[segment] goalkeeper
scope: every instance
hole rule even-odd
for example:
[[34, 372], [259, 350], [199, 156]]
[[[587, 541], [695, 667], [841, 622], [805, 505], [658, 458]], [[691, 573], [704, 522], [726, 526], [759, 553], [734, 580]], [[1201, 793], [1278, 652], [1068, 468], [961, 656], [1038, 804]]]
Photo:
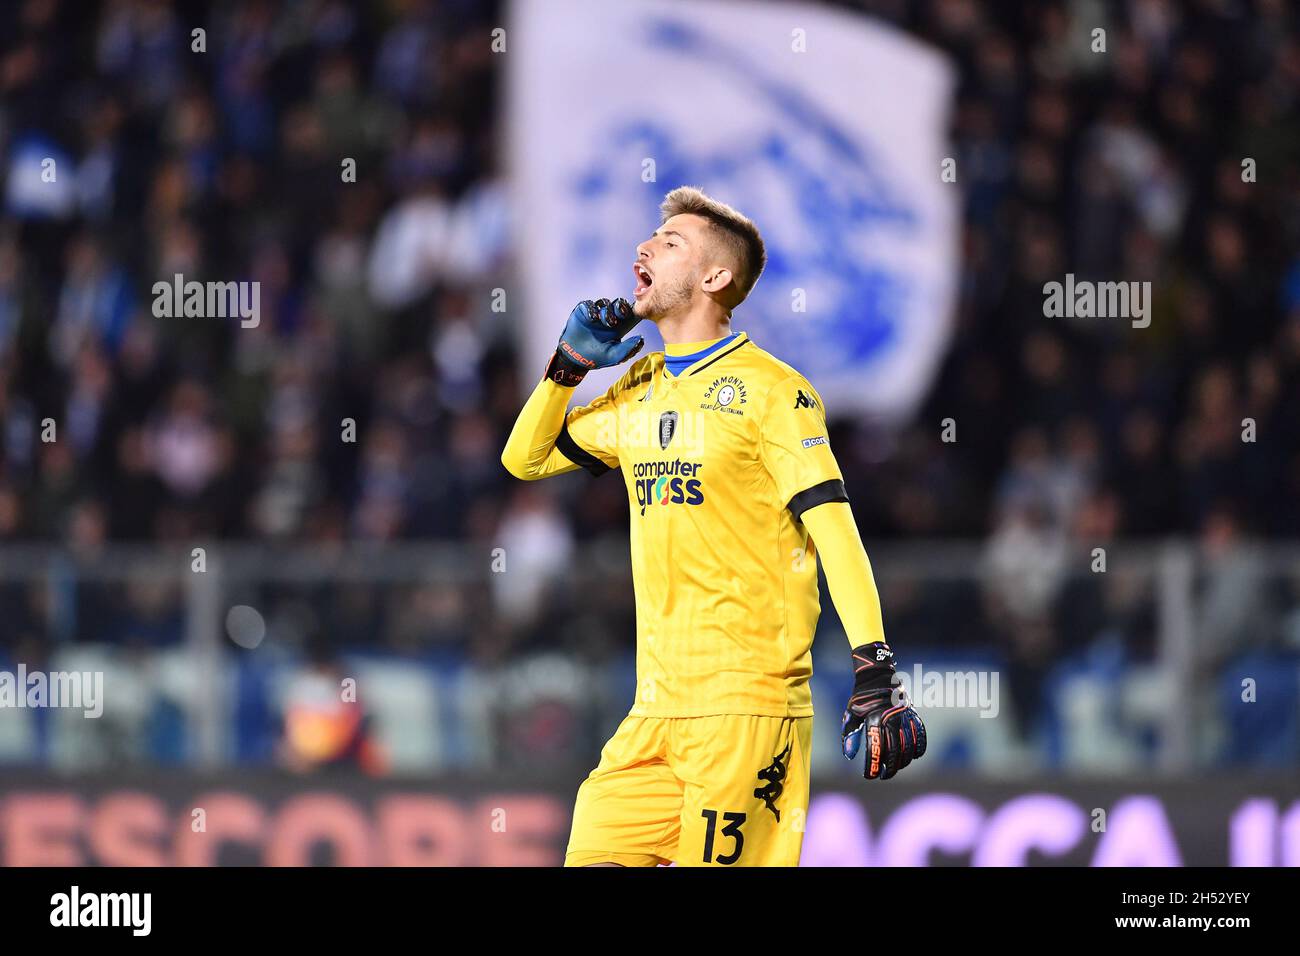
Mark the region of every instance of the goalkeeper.
[[[853, 759], [865, 745], [864, 776], [887, 780], [926, 752], [923, 723], [897, 684], [893, 654], [885, 641], [878, 592], [827, 437], [825, 404], [806, 378], [731, 327], [732, 314], [750, 292], [767, 261], [762, 238], [749, 218], [692, 188], [683, 186], [665, 197], [660, 227], [635, 250], [633, 301], [587, 301], [573, 309], [543, 378], [521, 412], [501, 458], [510, 473], [526, 481], [581, 469], [597, 476], [620, 467], [628, 492], [637, 631], [637, 697], [579, 791], [565, 865], [797, 865], [809, 795], [811, 645], [820, 611], [817, 577], [818, 556], [849, 638], [856, 679], [840, 724], [843, 753]], [[642, 348], [642, 339], [628, 334], [644, 318], [658, 325], [666, 350], [639, 358], [601, 398], [570, 410], [572, 390], [590, 370], [624, 363]]]

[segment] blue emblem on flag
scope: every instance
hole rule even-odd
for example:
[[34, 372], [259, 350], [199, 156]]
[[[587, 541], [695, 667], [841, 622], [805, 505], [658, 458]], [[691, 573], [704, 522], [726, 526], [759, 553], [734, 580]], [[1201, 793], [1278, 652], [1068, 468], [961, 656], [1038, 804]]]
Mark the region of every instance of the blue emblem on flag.
[[[568, 186], [577, 221], [566, 265], [575, 275], [588, 274], [596, 267], [631, 260], [625, 217], [632, 210], [648, 225], [658, 223], [658, 206], [664, 193], [678, 185], [697, 185], [740, 209], [760, 225], [770, 257], [764, 276], [737, 316], [737, 323], [763, 346], [813, 376], [861, 367], [884, 355], [897, 342], [899, 327], [919, 279], [878, 253], [896, 243], [913, 241], [923, 225], [919, 211], [907, 202], [869, 142], [861, 142], [795, 86], [778, 78], [754, 55], [697, 31], [683, 21], [661, 18], [649, 30], [649, 43], [660, 50], [716, 69], [716, 84], [739, 86], [753, 107], [753, 128], [742, 137], [705, 151], [691, 146], [677, 131], [647, 115], [614, 122], [585, 150], [591, 158]], [[640, 183], [633, 177], [645, 157], [655, 160], [655, 182]], [[796, 311], [798, 290], [803, 290], [806, 311]]]

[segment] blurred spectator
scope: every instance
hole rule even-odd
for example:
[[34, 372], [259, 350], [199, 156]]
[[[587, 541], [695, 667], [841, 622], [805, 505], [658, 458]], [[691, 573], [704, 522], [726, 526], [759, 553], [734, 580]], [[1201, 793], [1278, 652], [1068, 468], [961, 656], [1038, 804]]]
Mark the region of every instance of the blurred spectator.
[[501, 550], [502, 571], [493, 576], [494, 603], [504, 618], [516, 626], [527, 626], [536, 619], [551, 584], [562, 574], [572, 555], [573, 545], [571, 536], [550, 495], [532, 485], [525, 485], [512, 494], [510, 507], [497, 534]]
[[347, 677], [340, 665], [325, 653], [318, 653], [310, 667], [294, 676], [285, 691], [282, 703], [284, 734], [279, 753], [282, 765], [296, 773], [335, 767], [350, 767], [372, 775], [385, 773], [387, 759], [373, 737], [367, 712], [358, 698], [356, 679]]

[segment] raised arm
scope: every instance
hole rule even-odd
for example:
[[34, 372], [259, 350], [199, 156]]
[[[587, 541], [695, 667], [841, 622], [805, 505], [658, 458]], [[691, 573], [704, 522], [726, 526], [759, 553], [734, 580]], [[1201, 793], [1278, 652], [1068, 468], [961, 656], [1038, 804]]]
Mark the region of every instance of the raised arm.
[[556, 442], [564, 427], [567, 409], [573, 390], [560, 385], [549, 379], [543, 379], [537, 386], [519, 414], [501, 456], [502, 465], [515, 477], [522, 480], [533, 480], [576, 470], [581, 466], [567, 458], [556, 446]]
[[515, 478], [533, 480], [582, 468], [598, 474], [617, 465], [617, 442], [602, 424], [618, 390], [617, 385], [595, 402], [568, 413], [568, 405], [575, 387], [590, 370], [622, 363], [642, 348], [643, 339], [636, 337], [623, 341], [623, 335], [639, 321], [626, 301], [618, 298], [612, 302], [602, 300], [581, 302], [572, 310], [545, 375], [521, 410], [500, 458], [504, 466]]

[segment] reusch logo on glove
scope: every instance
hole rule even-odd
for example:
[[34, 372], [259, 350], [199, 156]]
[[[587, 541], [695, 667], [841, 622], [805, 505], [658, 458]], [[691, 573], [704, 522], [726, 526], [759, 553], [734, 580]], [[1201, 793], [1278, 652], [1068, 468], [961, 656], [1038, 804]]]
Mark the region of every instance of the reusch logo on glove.
[[578, 352], [567, 342], [561, 341], [558, 346], [568, 358], [588, 368], [596, 368], [596, 363], [592, 360], [587, 358]]

